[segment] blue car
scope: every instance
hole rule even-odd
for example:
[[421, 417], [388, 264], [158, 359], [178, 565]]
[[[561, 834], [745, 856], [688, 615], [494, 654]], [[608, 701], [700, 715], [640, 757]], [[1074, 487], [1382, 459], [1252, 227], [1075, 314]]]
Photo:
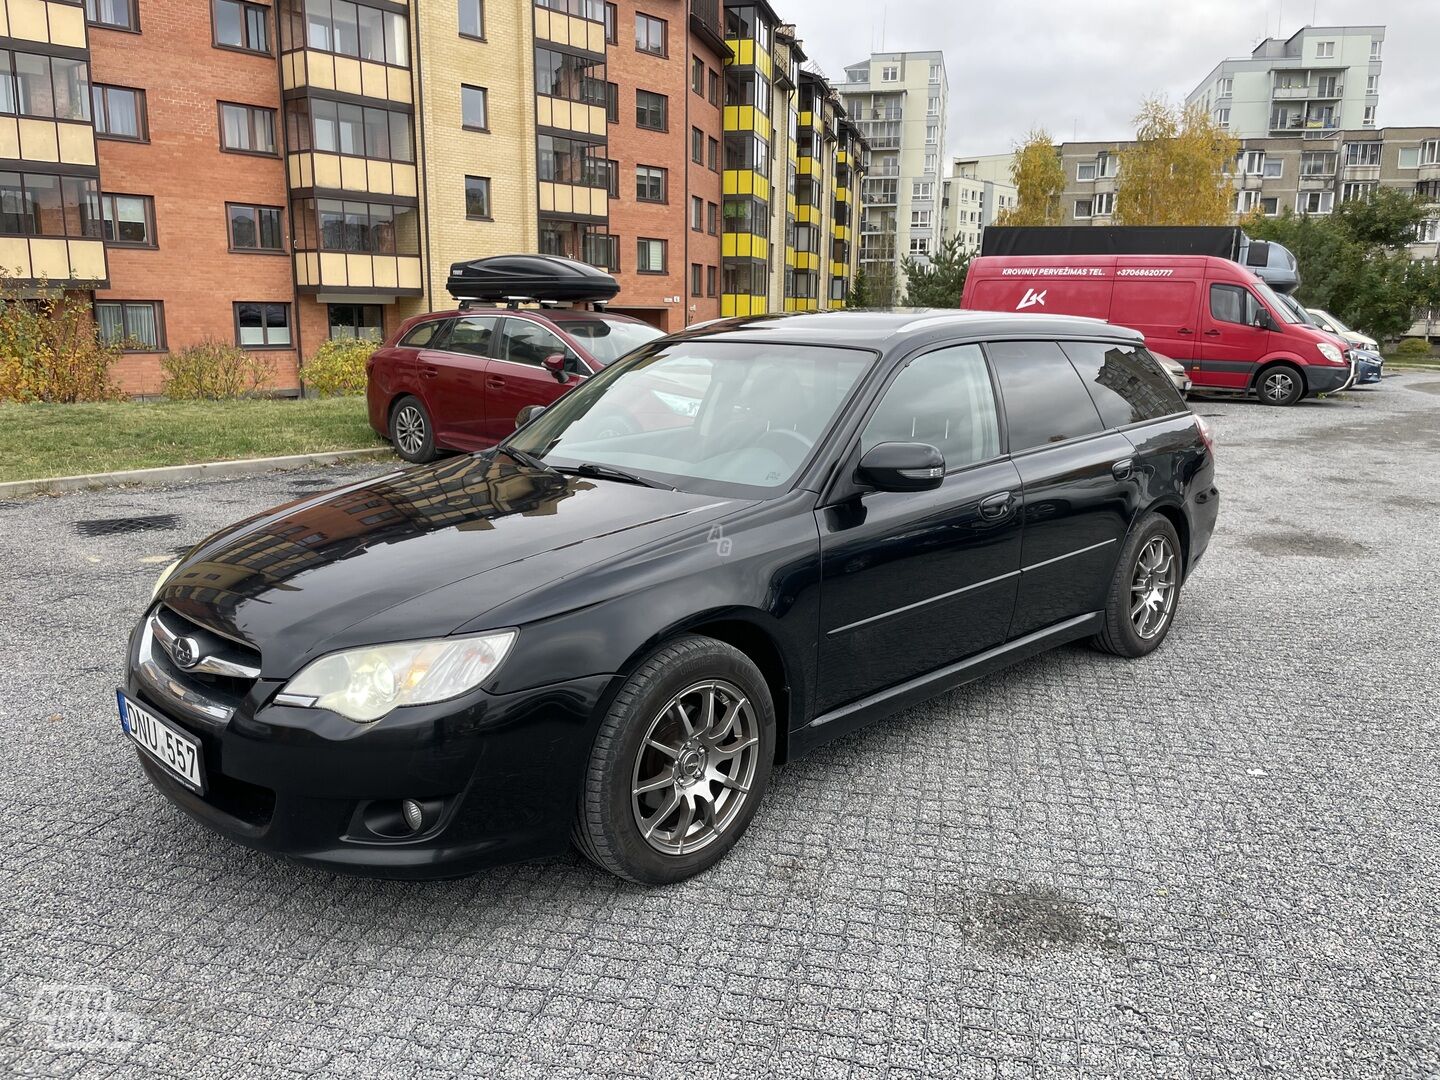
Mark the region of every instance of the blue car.
[[1378, 351], [1358, 348], [1351, 349], [1355, 364], [1355, 372], [1354, 385], [1363, 385], [1379, 383], [1382, 378], [1383, 358]]

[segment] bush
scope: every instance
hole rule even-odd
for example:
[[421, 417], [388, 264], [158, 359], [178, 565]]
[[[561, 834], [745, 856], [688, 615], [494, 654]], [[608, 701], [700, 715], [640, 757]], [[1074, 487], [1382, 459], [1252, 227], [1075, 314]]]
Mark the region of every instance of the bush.
[[69, 403], [120, 399], [123, 395], [111, 377], [111, 369], [121, 356], [121, 346], [100, 341], [90, 303], [82, 297], [42, 285], [37, 296], [25, 296], [7, 282], [0, 280], [0, 401]]
[[374, 342], [354, 339], [325, 340], [303, 367], [300, 374], [306, 387], [320, 396], [364, 394], [367, 382], [366, 361], [378, 346]]
[[264, 360], [231, 343], [208, 339], [163, 357], [160, 363], [164, 371], [163, 393], [172, 400], [229, 400], [247, 396], [262, 388], [269, 382], [270, 368]]
[[1420, 337], [1404, 338], [1397, 346], [1395, 350], [1396, 355], [1410, 357], [1430, 356], [1432, 350], [1428, 340]]

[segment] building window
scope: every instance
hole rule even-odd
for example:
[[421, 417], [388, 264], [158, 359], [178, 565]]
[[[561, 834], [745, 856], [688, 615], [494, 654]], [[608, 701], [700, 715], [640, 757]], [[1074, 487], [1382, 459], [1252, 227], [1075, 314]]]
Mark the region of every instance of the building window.
[[117, 246], [156, 247], [153, 198], [148, 196], [102, 193], [100, 197], [102, 216], [102, 237], [107, 243]]
[[236, 251], [252, 251], [283, 252], [283, 212], [281, 208], [244, 204], [226, 204], [230, 250]]
[[1249, 176], [1258, 176], [1262, 175], [1265, 165], [1266, 154], [1262, 151], [1252, 151], [1243, 154], [1241, 160], [1243, 174]]
[[1335, 55], [1335, 42], [1333, 41], [1323, 41], [1317, 42], [1316, 51], [1316, 55], [1318, 59], [1333, 59]]
[[610, 198], [619, 198], [619, 162], [614, 159], [606, 159], [597, 164], [597, 169]]
[[382, 305], [373, 304], [328, 304], [328, 335], [331, 340], [364, 340], [378, 343], [384, 340]]
[[704, 269], [703, 264], [692, 263], [690, 267], [690, 296], [699, 298], [702, 294]]
[[927, 173], [935, 173], [938, 167], [938, 153], [928, 152], [924, 155], [924, 160], [923, 171]]
[[382, 160], [409, 162], [414, 161], [412, 119], [409, 113], [323, 99], [300, 99], [290, 100], [285, 106], [290, 150], [310, 150]]
[[691, 137], [691, 159], [695, 164], [704, 165], [705, 137], [700, 128], [692, 128]]
[[85, 0], [86, 19], [93, 26], [138, 32], [138, 0]]
[[706, 294], [709, 298], [717, 296], [718, 272], [718, 268], [712, 265], [706, 267]]
[[637, 259], [636, 270], [640, 273], [666, 273], [666, 265], [668, 242], [662, 239], [642, 238], [637, 239]]
[[918, 236], [920, 237], [911, 237], [909, 246], [911, 255], [928, 255], [930, 250], [930, 237]]
[[929, 71], [929, 83], [939, 83], [941, 80], [942, 65], [939, 63], [931, 63]]
[[485, 34], [484, 0], [458, 0], [459, 33], [463, 36], [484, 40]]
[[1278, 158], [1272, 159], [1268, 158], [1263, 162], [1262, 177], [1266, 179], [1280, 179], [1283, 175], [1283, 167], [1284, 163], [1283, 159]]
[[706, 66], [700, 56], [692, 56], [691, 87], [694, 93], [704, 98], [705, 90], [705, 82]]
[[1381, 158], [1381, 144], [1377, 141], [1351, 143], [1347, 144], [1345, 150], [1346, 157], [1345, 162], [1346, 166], [1379, 166]]
[[938, 144], [939, 138], [939, 126], [935, 124], [928, 124], [926, 128], [925, 140], [927, 145], [934, 145]]
[[1313, 191], [1301, 193], [1296, 206], [1302, 214], [1328, 214], [1333, 211], [1334, 191]]
[[293, 246], [300, 250], [319, 250], [382, 255], [418, 255], [418, 209], [413, 206], [331, 199], [302, 199], [295, 203], [292, 220]]
[[1429, 219], [1419, 222], [1415, 228], [1415, 243], [1434, 243], [1440, 240], [1440, 220]]
[[1073, 217], [1080, 220], [1088, 219], [1093, 216], [1093, 199], [1075, 200]]
[[636, 90], [636, 126], [648, 130], [666, 131], [667, 127], [667, 113], [668, 99], [663, 95], [643, 90]]
[[931, 181], [914, 181], [912, 184], [912, 199], [932, 200], [934, 196], [934, 183]]
[[612, 45], [618, 43], [618, 10], [616, 4], [607, 2], [603, 8], [603, 17], [605, 41]]
[[461, 103], [462, 125], [465, 129], [479, 131], [488, 131], [487, 89], [466, 85], [461, 85]]
[[1376, 106], [1365, 106], [1363, 111], [1362, 124], [1368, 127], [1373, 127], [1376, 122]]
[[608, 123], [615, 124], [619, 122], [618, 84], [608, 81], [605, 85], [605, 104]]
[[153, 301], [98, 301], [93, 305], [99, 338], [107, 344], [120, 346], [124, 352], [156, 352], [164, 350], [162, 303]]
[[899, 70], [898, 66], [888, 66], [882, 66], [881, 73], [881, 82], [894, 82], [899, 80]]
[[636, 197], [638, 201], [651, 202], [666, 202], [666, 186], [667, 169], [642, 165], [636, 167]]
[[708, 92], [707, 96], [710, 103], [718, 106], [721, 100], [720, 89], [720, 78], [718, 73], [713, 70], [708, 70]]
[[936, 118], [940, 117], [940, 107], [941, 99], [937, 96], [932, 96], [928, 98], [927, 113], [927, 117]]
[[1106, 192], [1104, 193], [1097, 193], [1094, 198], [1094, 202], [1093, 211], [1095, 216], [1108, 216], [1113, 213], [1114, 205], [1114, 192]]
[[698, 196], [691, 196], [690, 229], [699, 232], [704, 231], [704, 199]]
[[492, 220], [490, 193], [490, 181], [489, 177], [465, 176], [464, 183], [466, 218], [474, 220]]
[[1076, 177], [1078, 182], [1087, 182], [1096, 180], [1096, 164], [1093, 162], [1082, 162], [1077, 164], [1077, 168]]
[[1279, 216], [1279, 199], [1276, 197], [1262, 197], [1259, 201], [1261, 212], [1264, 216], [1271, 217]]
[[21, 52], [8, 53], [0, 49], [0, 107], [0, 112], [47, 119], [90, 120], [92, 99], [88, 66], [86, 61]]
[[1218, 126], [1222, 128], [1228, 128], [1230, 123], [1231, 113], [1231, 108], [1221, 108], [1216, 111], [1216, 121]]
[[1383, 42], [1378, 39], [1372, 39], [1370, 50], [1370, 61], [1380, 61], [1382, 57]]
[[267, 55], [270, 51], [268, 28], [269, 8], [240, 0], [212, 0], [213, 39], [214, 45]]
[[637, 50], [661, 57], [667, 56], [666, 31], [666, 21], [641, 13], [636, 13], [635, 36]]
[[710, 201], [707, 205], [707, 232], [711, 235], [718, 235], [719, 231], [719, 204]]
[[95, 135], [119, 140], [148, 141], [145, 92], [141, 89], [95, 84], [92, 89]]
[[1374, 180], [1366, 182], [1346, 182], [1341, 185], [1341, 201], [1343, 202], [1370, 197], [1375, 191], [1378, 185]]
[[291, 345], [290, 304], [284, 303], [236, 302], [234, 306], [237, 345], [249, 348], [287, 348]]
[[620, 271], [619, 250], [619, 235], [615, 234], [586, 233], [582, 240], [585, 256], [584, 261], [613, 273]]
[[102, 234], [100, 200], [97, 183], [94, 179], [0, 171], [0, 235], [85, 238], [100, 238]]
[[408, 65], [409, 40], [408, 19], [403, 15], [341, 0], [310, 0], [305, 4], [306, 44], [311, 49], [404, 67]]
[[221, 102], [220, 109], [221, 148], [226, 151], [274, 156], [277, 152], [275, 137], [275, 113], [273, 109]]
[[932, 224], [932, 211], [928, 209], [913, 210], [911, 214], [911, 227], [920, 228], [929, 228]]
[[718, 139], [712, 138], [707, 138], [707, 167], [713, 171], [720, 171], [720, 144]]
[[1367, 77], [1367, 83], [1366, 94], [1372, 96], [1378, 94], [1378, 84], [1379, 76], [1376, 74], [1372, 74]]

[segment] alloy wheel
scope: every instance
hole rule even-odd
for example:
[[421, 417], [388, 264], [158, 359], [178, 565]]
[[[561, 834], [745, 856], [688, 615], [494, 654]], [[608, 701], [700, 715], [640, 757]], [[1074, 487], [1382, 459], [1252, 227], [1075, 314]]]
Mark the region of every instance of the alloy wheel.
[[1173, 548], [1166, 536], [1154, 536], [1143, 547], [1137, 560], [1132, 582], [1130, 615], [1136, 632], [1140, 638], [1148, 640], [1155, 637], [1166, 625], [1173, 611], [1177, 589], [1177, 562]]
[[642, 836], [653, 849], [672, 856], [694, 853], [716, 840], [736, 818], [747, 799], [756, 774], [760, 738], [755, 708], [742, 691], [724, 680], [708, 680], [691, 685], [672, 698], [652, 719], [637, 754], [632, 776], [632, 810]]
[[396, 414], [394, 426], [395, 430], [395, 442], [404, 453], [412, 455], [418, 454], [424, 444], [426, 436], [426, 426], [424, 417], [414, 405], [406, 405]]
[[1291, 375], [1282, 371], [1269, 373], [1264, 380], [1263, 390], [1267, 397], [1274, 401], [1282, 401], [1286, 399], [1294, 392], [1294, 381]]

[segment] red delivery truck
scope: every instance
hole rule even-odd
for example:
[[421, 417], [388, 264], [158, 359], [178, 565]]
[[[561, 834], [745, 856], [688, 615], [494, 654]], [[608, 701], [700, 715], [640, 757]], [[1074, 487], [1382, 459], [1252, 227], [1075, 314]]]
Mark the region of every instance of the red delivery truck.
[[1343, 389], [1354, 379], [1349, 349], [1339, 338], [1303, 323], [1258, 277], [1234, 262], [1214, 256], [987, 256], [971, 262], [960, 307], [988, 311], [1024, 311], [1094, 317], [1141, 331], [1149, 347], [1184, 364], [1195, 388], [1256, 394], [1267, 405], [1292, 405], [1306, 396]]

